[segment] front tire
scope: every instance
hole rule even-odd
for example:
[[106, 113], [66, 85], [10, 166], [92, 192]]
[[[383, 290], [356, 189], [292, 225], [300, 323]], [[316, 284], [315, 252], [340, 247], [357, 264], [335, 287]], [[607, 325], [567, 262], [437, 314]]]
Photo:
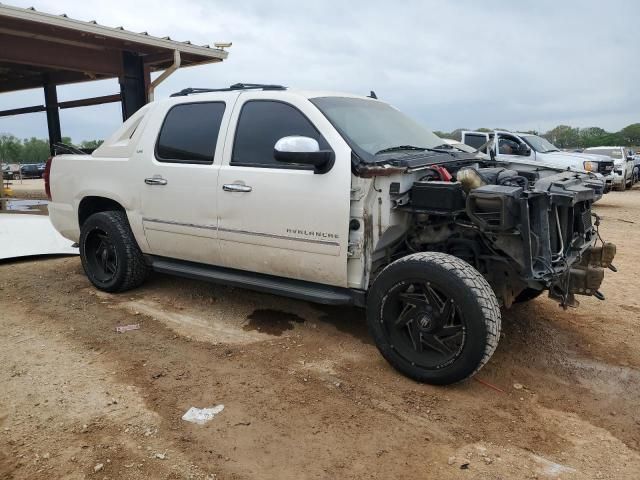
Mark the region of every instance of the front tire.
[[109, 292], [120, 292], [132, 289], [142, 284], [148, 275], [149, 269], [133, 235], [125, 213], [121, 211], [106, 211], [91, 215], [82, 226], [80, 238], [80, 253], [82, 265], [87, 276], [93, 285], [101, 290]]
[[390, 264], [378, 275], [369, 292], [367, 302], [367, 319], [370, 332], [381, 354], [395, 368], [405, 375], [418, 381], [441, 385], [454, 383], [472, 376], [489, 360], [496, 348], [500, 336], [501, 318], [498, 302], [492, 289], [483, 276], [469, 264], [451, 255], [433, 252], [411, 254]]

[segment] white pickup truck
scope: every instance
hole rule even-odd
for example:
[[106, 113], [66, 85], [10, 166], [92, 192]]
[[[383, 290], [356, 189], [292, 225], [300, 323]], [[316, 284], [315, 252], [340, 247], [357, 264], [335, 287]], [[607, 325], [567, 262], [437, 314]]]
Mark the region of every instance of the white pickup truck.
[[544, 138], [534, 134], [503, 131], [484, 132], [476, 131], [462, 131], [462, 142], [475, 148], [481, 148], [493, 158], [499, 161], [517, 161], [534, 165], [547, 165], [574, 169], [578, 171], [586, 171], [598, 173], [604, 177], [606, 184], [604, 193], [608, 193], [614, 185], [614, 164], [612, 159], [604, 155], [562, 151]]
[[603, 155], [609, 157], [614, 164], [613, 175], [613, 187], [622, 191], [632, 187], [637, 181], [640, 170], [640, 166], [634, 158], [635, 154], [634, 150], [627, 147], [617, 146], [601, 146], [599, 147], [591, 147], [584, 150], [585, 154]]
[[500, 338], [500, 308], [531, 299], [544, 291], [564, 306], [576, 306], [575, 294], [592, 295], [604, 299], [599, 287], [616, 251], [613, 243], [598, 243], [598, 219], [591, 213], [591, 204], [602, 195], [603, 182], [592, 174], [479, 160], [474, 154], [440, 148], [444, 141], [385, 102], [371, 98], [335, 93], [295, 91], [276, 86], [238, 84], [226, 89], [186, 89], [168, 99], [147, 105], [129, 119], [91, 155], [60, 154], [48, 162], [45, 180], [52, 199], [49, 208], [51, 222], [62, 235], [79, 243], [82, 264], [90, 281], [99, 289], [116, 293], [139, 286], [152, 270], [330, 304], [366, 306], [369, 329], [382, 355], [398, 370], [419, 381], [445, 385], [469, 377], [488, 361]]

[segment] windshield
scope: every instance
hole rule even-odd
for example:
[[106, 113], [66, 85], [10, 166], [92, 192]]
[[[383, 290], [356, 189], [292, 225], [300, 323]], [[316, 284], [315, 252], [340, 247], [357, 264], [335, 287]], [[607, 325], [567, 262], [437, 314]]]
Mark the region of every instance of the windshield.
[[376, 154], [395, 153], [400, 152], [413, 153], [417, 150], [427, 149], [437, 147], [445, 142], [430, 131], [388, 104], [378, 101], [355, 98], [337, 97], [321, 97], [310, 100], [321, 111], [341, 134], [352, 148], [366, 161], [377, 161]]
[[615, 159], [622, 159], [622, 152], [620, 148], [613, 149], [609, 148], [587, 148], [584, 153], [602, 155], [608, 156]]
[[547, 140], [544, 138], [534, 135], [522, 135], [522, 137], [527, 144], [535, 151], [541, 153], [546, 153], [550, 152], [559, 151], [559, 149]]

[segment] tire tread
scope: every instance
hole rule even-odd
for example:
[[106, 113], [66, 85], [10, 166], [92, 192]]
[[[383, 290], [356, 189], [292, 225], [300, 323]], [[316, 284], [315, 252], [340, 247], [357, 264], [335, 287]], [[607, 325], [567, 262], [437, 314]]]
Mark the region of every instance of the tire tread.
[[130, 226], [125, 212], [116, 210], [105, 211], [94, 214], [86, 220], [89, 222], [93, 216], [101, 216], [103, 220], [107, 222], [115, 229], [124, 249], [124, 266], [125, 270], [123, 278], [112, 287], [107, 290], [111, 292], [123, 292], [139, 286], [146, 280], [150, 270], [136, 241]]
[[452, 273], [462, 280], [476, 299], [482, 309], [487, 332], [484, 355], [475, 369], [459, 382], [476, 374], [489, 360], [497, 348], [501, 332], [501, 315], [498, 301], [493, 290], [485, 278], [470, 264], [458, 258], [448, 254], [437, 252], [419, 252], [404, 257], [395, 261], [384, 268], [377, 277], [384, 277], [384, 272], [390, 268], [396, 268], [403, 264], [416, 262], [434, 264]]

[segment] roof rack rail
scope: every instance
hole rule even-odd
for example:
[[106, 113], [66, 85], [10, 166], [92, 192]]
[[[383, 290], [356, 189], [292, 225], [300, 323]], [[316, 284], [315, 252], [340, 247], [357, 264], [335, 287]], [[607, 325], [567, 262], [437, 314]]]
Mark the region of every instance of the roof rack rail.
[[170, 95], [171, 97], [184, 96], [200, 93], [233, 91], [240, 90], [286, 90], [286, 87], [280, 85], [266, 84], [240, 83], [237, 83], [225, 88], [212, 89], [206, 88], [196, 88], [190, 87], [174, 93]]

